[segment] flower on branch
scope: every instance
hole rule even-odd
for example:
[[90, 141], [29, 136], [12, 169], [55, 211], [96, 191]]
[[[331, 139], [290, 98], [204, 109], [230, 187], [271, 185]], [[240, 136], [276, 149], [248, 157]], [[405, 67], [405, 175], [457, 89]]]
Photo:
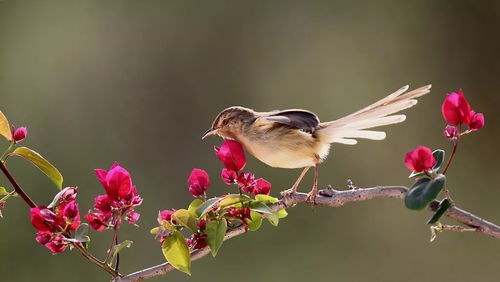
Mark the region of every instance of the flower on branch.
[[189, 193], [194, 197], [205, 197], [206, 195], [206, 191], [210, 185], [210, 181], [207, 172], [201, 169], [196, 168], [192, 170], [190, 175], [188, 179], [189, 189]]
[[94, 211], [89, 211], [85, 218], [94, 230], [101, 231], [109, 227], [113, 227], [120, 224], [122, 217], [131, 224], [135, 224], [140, 215], [134, 212], [135, 208], [142, 203], [142, 199], [137, 193], [136, 188], [132, 183], [130, 173], [116, 162], [108, 171], [100, 169], [95, 170], [96, 175], [106, 192], [106, 194], [97, 196], [94, 200]]
[[242, 170], [245, 166], [246, 162], [246, 157], [242, 146], [239, 142], [231, 140], [225, 140], [221, 147], [214, 147], [218, 158], [224, 165], [228, 170], [238, 171]]
[[58, 196], [57, 201], [54, 201], [53, 206], [48, 207], [44, 206], [35, 207], [30, 209], [30, 219], [32, 224], [38, 231], [36, 239], [37, 242], [44, 245], [55, 254], [65, 250], [68, 243], [64, 234], [74, 231], [80, 226], [80, 216], [76, 199], [77, 188], [73, 187], [67, 187]]
[[405, 158], [405, 164], [409, 170], [416, 172], [429, 171], [433, 167], [436, 162], [431, 150], [424, 146], [419, 146], [418, 148], [412, 151], [406, 153]]
[[484, 127], [484, 123], [485, 123], [484, 119], [484, 115], [481, 113], [476, 113], [473, 111], [471, 111], [470, 114], [471, 118], [469, 123], [468, 125], [470, 129], [470, 130], [475, 131]]
[[[442, 105], [442, 114], [444, 118], [449, 124], [459, 128], [462, 124], [466, 124], [471, 131], [475, 131], [483, 127], [484, 127], [484, 115], [481, 113], [477, 113], [471, 109], [471, 107], [464, 95], [461, 88], [457, 93], [453, 92], [447, 95]], [[459, 136], [459, 133], [451, 132], [452, 128], [445, 129], [444, 136], [451, 140], [455, 137], [448, 137], [450, 136]]]
[[12, 136], [13, 140], [17, 143], [21, 142], [22, 141], [26, 138], [27, 134], [27, 128], [25, 127], [20, 127], [16, 129], [17, 128], [13, 127]]
[[443, 136], [447, 138], [448, 140], [452, 140], [458, 138], [459, 134], [460, 134], [458, 128], [454, 126], [448, 125], [447, 125], [443, 133]]

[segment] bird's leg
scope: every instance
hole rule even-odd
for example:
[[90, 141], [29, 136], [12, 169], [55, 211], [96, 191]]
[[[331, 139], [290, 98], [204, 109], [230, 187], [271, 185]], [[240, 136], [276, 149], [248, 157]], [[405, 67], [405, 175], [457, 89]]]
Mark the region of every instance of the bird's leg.
[[291, 189], [286, 190], [282, 192], [281, 193], [282, 196], [287, 196], [296, 193], [299, 185], [302, 179], [305, 175], [309, 169], [311, 167], [305, 167], [298, 178], [294, 184]]
[[318, 193], [318, 172], [319, 164], [315, 164], [315, 167], [313, 185], [312, 189], [308, 194], [306, 200], [308, 202], [312, 204], [315, 204], [315, 199]]

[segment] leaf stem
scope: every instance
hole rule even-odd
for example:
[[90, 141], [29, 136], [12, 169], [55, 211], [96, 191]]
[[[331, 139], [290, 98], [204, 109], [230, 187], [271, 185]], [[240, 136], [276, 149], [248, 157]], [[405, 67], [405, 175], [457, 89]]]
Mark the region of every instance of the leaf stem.
[[1, 160], [2, 162], [6, 160], [5, 159], [7, 155], [7, 153], [9, 153], [15, 144], [15, 141], [12, 141], [9, 146], [4, 152], [0, 158], [0, 162]]
[[16, 193], [32, 208], [36, 207], [37, 206], [33, 200], [27, 195], [14, 178], [10, 172], [5, 165], [4, 161], [0, 161], [0, 168], [10, 182], [13, 186], [15, 190]]

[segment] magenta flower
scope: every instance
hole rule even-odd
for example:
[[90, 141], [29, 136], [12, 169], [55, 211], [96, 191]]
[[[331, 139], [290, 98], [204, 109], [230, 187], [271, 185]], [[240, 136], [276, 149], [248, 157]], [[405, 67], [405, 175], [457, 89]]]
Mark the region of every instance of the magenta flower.
[[442, 105], [442, 114], [444, 118], [449, 124], [454, 125], [465, 124], [469, 124], [470, 120], [470, 113], [471, 109], [470, 105], [463, 94], [462, 89], [459, 89], [458, 93], [453, 92], [453, 93], [447, 95]]
[[246, 161], [246, 157], [241, 144], [235, 141], [231, 140], [225, 140], [221, 147], [215, 147], [216, 153], [219, 159], [224, 165], [227, 169], [235, 171], [239, 171], [245, 167]]
[[207, 172], [201, 169], [200, 169], [194, 168], [196, 169], [193, 169], [188, 179], [189, 189], [190, 194], [194, 197], [205, 197], [206, 195], [206, 191], [210, 185], [210, 181]]
[[484, 127], [485, 122], [484, 119], [484, 115], [481, 113], [476, 113], [473, 111], [471, 111], [470, 114], [470, 121], [468, 124], [470, 130], [475, 131]]
[[254, 195], [262, 194], [269, 195], [270, 193], [271, 188], [271, 184], [269, 182], [262, 178], [260, 178], [255, 181], [256, 183], [256, 184], [252, 192], [253, 192]]
[[405, 154], [405, 163], [409, 170], [416, 172], [428, 171], [433, 167], [436, 162], [431, 150], [424, 146], [419, 146], [418, 148]]
[[14, 128], [12, 136], [13, 140], [17, 143], [18, 143], [25, 139], [27, 135], [27, 128], [25, 127], [20, 127], [16, 129]]
[[221, 172], [221, 176], [223, 180], [223, 182], [229, 185], [232, 184], [236, 183], [237, 179], [238, 179], [238, 175], [236, 171], [224, 168]]
[[447, 125], [443, 133], [443, 136], [447, 138], [448, 140], [452, 140], [458, 138], [459, 134], [459, 131], [457, 127], [449, 125]]

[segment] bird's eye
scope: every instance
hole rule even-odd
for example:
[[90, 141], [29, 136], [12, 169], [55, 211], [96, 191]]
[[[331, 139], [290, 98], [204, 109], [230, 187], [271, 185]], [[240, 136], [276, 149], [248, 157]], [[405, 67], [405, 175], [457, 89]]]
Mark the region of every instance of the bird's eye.
[[229, 120], [228, 119], [224, 119], [222, 122], [222, 126], [226, 126], [229, 122]]

